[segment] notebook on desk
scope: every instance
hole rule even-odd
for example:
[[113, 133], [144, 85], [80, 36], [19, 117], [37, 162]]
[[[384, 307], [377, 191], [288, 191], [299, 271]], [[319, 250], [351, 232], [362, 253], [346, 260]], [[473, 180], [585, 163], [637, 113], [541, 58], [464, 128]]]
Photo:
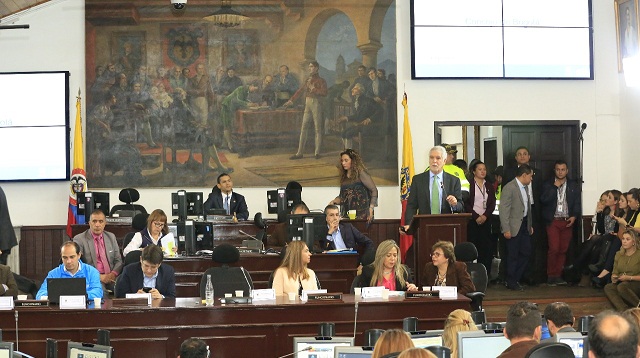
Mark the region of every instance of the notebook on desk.
[[83, 276], [83, 278], [47, 278], [47, 289], [48, 299], [50, 303], [55, 304], [59, 304], [61, 295], [69, 296], [76, 295], [86, 295], [86, 280]]

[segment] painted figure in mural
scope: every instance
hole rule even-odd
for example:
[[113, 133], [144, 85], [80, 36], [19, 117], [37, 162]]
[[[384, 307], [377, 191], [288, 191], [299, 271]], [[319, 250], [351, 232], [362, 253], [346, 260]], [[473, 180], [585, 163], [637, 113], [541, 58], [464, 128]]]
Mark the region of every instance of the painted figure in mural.
[[257, 62], [256, 56], [250, 45], [244, 40], [240, 40], [235, 42], [228, 56], [228, 63], [234, 66], [238, 70], [242, 73], [244, 73], [248, 70], [252, 70]]
[[232, 92], [237, 88], [243, 85], [242, 81], [238, 76], [237, 78], [236, 72], [234, 67], [229, 67], [227, 70], [227, 75], [222, 81], [221, 85], [218, 89], [219, 93], [225, 96], [229, 95]]
[[140, 54], [139, 51], [134, 51], [134, 45], [129, 41], [125, 41], [122, 46], [118, 60], [116, 64], [116, 69], [118, 72], [126, 74], [128, 77], [132, 77], [135, 71], [139, 66], [141, 62]]
[[268, 106], [272, 108], [275, 106], [275, 95], [273, 81], [273, 76], [267, 74], [263, 79], [258, 91], [250, 93], [248, 98], [250, 102], [257, 103], [261, 106]]
[[142, 86], [140, 83], [134, 82], [132, 86], [133, 90], [129, 95], [127, 103], [128, 103], [131, 117], [133, 121], [141, 126], [144, 137], [145, 135], [146, 142], [149, 147], [155, 146], [155, 144], [152, 137], [148, 110], [152, 103], [150, 95], [145, 91], [142, 90]]
[[143, 65], [141, 65], [138, 69], [138, 70], [134, 75], [132, 81], [136, 82], [141, 84], [143, 90], [149, 92], [152, 85], [152, 82], [150, 77], [147, 72], [147, 67]]
[[188, 84], [188, 80], [184, 76], [182, 72], [182, 68], [178, 66], [175, 66], [169, 78], [169, 81], [170, 85], [173, 90], [174, 93], [177, 88], [180, 88], [186, 91]]
[[314, 155], [316, 159], [320, 159], [320, 153], [323, 133], [322, 129], [323, 121], [321, 100], [327, 95], [327, 85], [325, 80], [318, 75], [319, 65], [317, 61], [311, 61], [308, 66], [309, 73], [310, 75], [303, 85], [298, 90], [284, 105], [286, 107], [291, 106], [295, 100], [304, 93], [305, 99], [305, 106], [298, 149], [296, 153], [289, 159], [294, 160], [303, 158], [303, 153], [310, 127], [313, 121], [315, 132], [315, 148]]
[[345, 148], [352, 148], [352, 138], [361, 132], [368, 133], [373, 129], [372, 124], [379, 123], [383, 112], [382, 107], [372, 98], [364, 95], [365, 90], [361, 84], [356, 84], [352, 89], [351, 94], [353, 98], [353, 114], [349, 116], [343, 116], [339, 118], [339, 121], [347, 123], [341, 135], [343, 139]]
[[328, 93], [325, 102], [324, 106], [325, 124], [325, 134], [329, 134], [330, 130], [336, 130], [331, 126], [335, 124], [335, 105], [341, 103], [346, 105], [350, 104], [342, 98], [345, 90], [351, 85], [349, 81], [346, 80], [342, 82], [335, 84], [328, 88]]
[[231, 133], [232, 124], [237, 110], [249, 107], [257, 107], [259, 103], [254, 103], [249, 100], [249, 95], [256, 92], [259, 87], [259, 83], [256, 81], [248, 85], [240, 86], [237, 88], [222, 101], [221, 108], [221, 119], [224, 129], [224, 142], [230, 151], [234, 152]]
[[213, 91], [208, 73], [203, 63], [199, 63], [196, 67], [196, 75], [190, 79], [189, 86], [187, 92], [190, 98], [191, 106], [195, 116], [201, 123], [206, 124], [208, 120], [208, 115], [209, 101], [213, 101]]
[[358, 75], [354, 80], [354, 81], [350, 90], [351, 91], [356, 84], [361, 84], [365, 90], [370, 87], [370, 83], [371, 79], [367, 76], [367, 70], [366, 66], [362, 65], [359, 65], [357, 69]]
[[289, 100], [292, 95], [298, 90], [299, 86], [298, 80], [289, 72], [289, 67], [285, 65], [281, 65], [279, 69], [279, 73], [276, 77], [275, 83], [274, 84], [275, 88], [274, 89], [277, 100], [276, 101], [276, 107], [282, 106], [285, 102]]

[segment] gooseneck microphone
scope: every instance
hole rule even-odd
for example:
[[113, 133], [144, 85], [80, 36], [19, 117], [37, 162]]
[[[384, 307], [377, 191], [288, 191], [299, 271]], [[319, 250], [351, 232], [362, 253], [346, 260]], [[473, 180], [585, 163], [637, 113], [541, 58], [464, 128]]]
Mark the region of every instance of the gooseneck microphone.
[[277, 358], [283, 358], [298, 354], [298, 353], [311, 350], [314, 348], [312, 346], [308, 346], [308, 347], [302, 349], [298, 351], [293, 352], [279, 357]]
[[357, 323], [358, 305], [358, 301], [356, 301], [355, 304], [355, 310], [354, 325], [354, 329], [353, 334], [354, 340], [355, 342], [356, 334]]
[[261, 243], [262, 247], [262, 250], [264, 250], [264, 243], [260, 240], [254, 236], [247, 233], [242, 230], [239, 230], [239, 234], [240, 233], [248, 237]]

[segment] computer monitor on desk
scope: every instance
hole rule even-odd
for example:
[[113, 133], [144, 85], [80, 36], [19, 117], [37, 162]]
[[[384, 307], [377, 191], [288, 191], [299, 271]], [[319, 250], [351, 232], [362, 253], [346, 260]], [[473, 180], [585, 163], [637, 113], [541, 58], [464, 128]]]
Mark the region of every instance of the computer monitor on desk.
[[186, 251], [186, 243], [188, 236], [193, 235], [193, 241], [195, 245], [192, 252], [186, 254], [191, 254], [201, 250], [212, 250], [214, 246], [214, 223], [210, 222], [190, 221], [186, 222], [168, 223], [168, 230], [177, 238], [178, 248], [178, 252]]
[[311, 213], [307, 214], [288, 214], [286, 223], [288, 236], [287, 239], [288, 242], [296, 240], [302, 240], [306, 242], [310, 250], [313, 250], [314, 243], [321, 241], [326, 237], [328, 229], [324, 213]]
[[354, 341], [354, 337], [294, 337], [293, 352], [296, 352], [295, 356], [296, 358], [329, 357], [333, 357], [335, 347], [340, 346], [353, 346]]
[[373, 351], [373, 347], [369, 347], [355, 346], [351, 347], [347, 346], [338, 346], [334, 348], [334, 354], [333, 358], [371, 358]]
[[84, 216], [85, 220], [85, 223], [89, 224], [91, 214], [94, 210], [99, 209], [108, 217], [110, 211], [109, 193], [103, 192], [81, 192], [77, 194], [77, 212], [78, 216]]
[[434, 330], [430, 331], [415, 333], [411, 333], [411, 339], [415, 347], [424, 348], [431, 346], [437, 346], [443, 344], [442, 338], [443, 330]]
[[565, 343], [570, 346], [573, 351], [576, 358], [586, 358], [588, 350], [588, 336], [584, 336], [579, 332], [558, 332], [550, 339], [557, 342]]
[[172, 216], [177, 216], [179, 221], [185, 221], [189, 216], [194, 217], [200, 217], [204, 216], [203, 209], [203, 192], [187, 192], [184, 190], [178, 190], [180, 191], [171, 194], [172, 210]]
[[13, 343], [11, 342], [0, 342], [0, 358], [13, 358]]
[[510, 346], [510, 341], [505, 337], [503, 333], [495, 333], [487, 334], [482, 331], [465, 331], [463, 332], [458, 332], [458, 342], [459, 358], [477, 358], [496, 357], [500, 355], [504, 350]]
[[98, 358], [111, 358], [113, 349], [112, 347], [87, 343], [80, 343], [71, 341], [68, 343], [67, 358], [81, 358], [85, 357]]

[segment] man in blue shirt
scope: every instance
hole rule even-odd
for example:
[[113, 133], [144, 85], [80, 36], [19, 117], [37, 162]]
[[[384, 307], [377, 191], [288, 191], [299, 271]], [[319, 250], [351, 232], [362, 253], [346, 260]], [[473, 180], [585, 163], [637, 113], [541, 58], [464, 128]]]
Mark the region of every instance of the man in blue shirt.
[[80, 262], [81, 253], [79, 245], [72, 241], [66, 241], [61, 247], [61, 252], [62, 264], [50, 271], [36, 295], [36, 299], [40, 299], [44, 296], [48, 296], [47, 279], [52, 278], [85, 278], [87, 295], [89, 300], [96, 298], [102, 298], [103, 294], [102, 285], [100, 281], [100, 274], [97, 269], [92, 266]]

